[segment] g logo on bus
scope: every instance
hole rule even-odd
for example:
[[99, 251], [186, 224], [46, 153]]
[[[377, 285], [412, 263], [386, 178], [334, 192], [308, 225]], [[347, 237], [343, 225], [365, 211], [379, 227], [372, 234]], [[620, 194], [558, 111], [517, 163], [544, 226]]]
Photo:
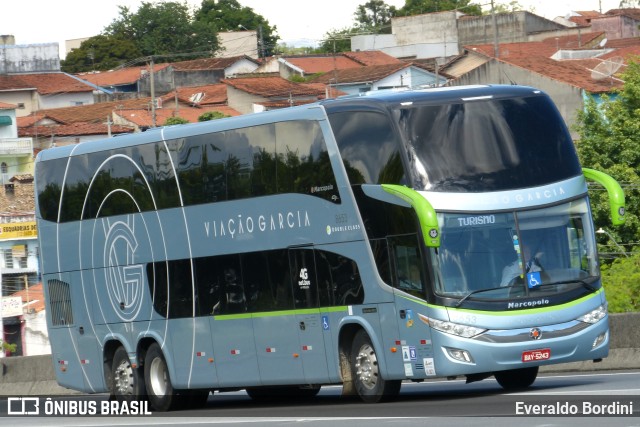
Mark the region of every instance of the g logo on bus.
[[144, 271], [142, 265], [129, 264], [138, 246], [137, 240], [130, 224], [121, 220], [109, 225], [108, 221], [103, 220], [103, 224], [106, 231], [104, 252], [105, 278], [108, 295], [112, 306], [119, 317], [125, 321], [130, 321], [135, 319], [142, 305], [143, 297]]
[[539, 340], [541, 337], [542, 333], [540, 329], [538, 328], [532, 328], [529, 333], [530, 338], [531, 338], [534, 340]]

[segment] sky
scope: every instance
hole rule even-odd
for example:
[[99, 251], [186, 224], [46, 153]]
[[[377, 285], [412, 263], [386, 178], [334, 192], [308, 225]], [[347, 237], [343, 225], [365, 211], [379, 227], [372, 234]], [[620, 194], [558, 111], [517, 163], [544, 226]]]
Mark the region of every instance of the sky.
[[[29, 44], [58, 42], [63, 53], [65, 40], [90, 37], [98, 34], [115, 19], [119, 16], [118, 6], [127, 6], [134, 13], [142, 2], [141, 0], [16, 0], [0, 14], [0, 35], [13, 35], [17, 44]], [[285, 42], [289, 45], [317, 45], [327, 31], [349, 27], [353, 24], [353, 15], [358, 5], [364, 4], [368, 0], [239, 0], [240, 4], [251, 8], [266, 19], [272, 27], [276, 25], [281, 42]], [[518, 0], [519, 4], [539, 15], [551, 19], [557, 16], [563, 16], [572, 10], [607, 10], [618, 7], [620, 0]], [[398, 7], [404, 6], [404, 0], [385, 0], [386, 4]], [[200, 6], [202, 0], [187, 0], [188, 4], [196, 9]], [[475, 0], [474, 3], [490, 4], [490, 0]], [[496, 0], [496, 3], [508, 4], [510, 0]], [[159, 0], [147, 0], [153, 3]]]

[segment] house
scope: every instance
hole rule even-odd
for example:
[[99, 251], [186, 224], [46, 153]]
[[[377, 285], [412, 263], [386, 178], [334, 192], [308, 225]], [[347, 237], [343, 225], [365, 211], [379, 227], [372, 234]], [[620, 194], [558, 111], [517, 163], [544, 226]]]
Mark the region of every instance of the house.
[[45, 297], [42, 283], [32, 284], [22, 283], [18, 280], [11, 284], [12, 289], [21, 289], [9, 295], [10, 299], [15, 300], [20, 307], [20, 313], [16, 312], [9, 316], [3, 317], [3, 335], [7, 343], [16, 344], [16, 351], [6, 356], [29, 356], [51, 354], [49, 338], [46, 322]]
[[34, 73], [41, 73], [60, 72], [60, 63], [58, 43], [45, 43], [20, 45], [15, 43], [15, 37], [11, 35], [0, 35], [0, 68], [0, 75], [7, 74]]
[[330, 88], [329, 97], [337, 96], [332, 91], [336, 89], [350, 95], [354, 95], [374, 90], [397, 88], [424, 88], [445, 85], [447, 77], [437, 75], [420, 66], [400, 61], [399, 63], [383, 65], [377, 65], [333, 71], [324, 74], [312, 80], [313, 82], [326, 84]]
[[55, 72], [57, 73], [42, 73], [7, 75], [0, 75], [0, 102], [17, 105], [16, 115], [20, 117], [29, 115], [33, 112], [53, 108], [93, 104], [93, 87], [65, 73]]
[[10, 180], [16, 175], [20, 174], [33, 173], [33, 140], [29, 137], [18, 137], [18, 126], [16, 114], [17, 106], [0, 102], [0, 174], [1, 184], [5, 187], [13, 185]]
[[268, 75], [264, 76], [250, 75], [249, 76], [226, 79], [221, 82], [227, 85], [228, 106], [243, 114], [258, 112], [313, 102], [326, 97], [326, 88], [325, 84], [295, 83], [278, 76]]
[[[392, 34], [355, 36], [351, 38], [351, 50], [355, 51], [380, 50], [397, 58], [417, 59], [442, 57], [447, 58], [456, 56], [463, 51], [463, 45], [494, 42], [494, 25], [492, 16], [469, 16], [455, 10], [403, 17], [391, 18]], [[571, 34], [579, 30], [569, 28], [526, 11], [495, 14], [498, 43], [528, 41], [538, 38]]]
[[616, 76], [629, 56], [640, 54], [640, 40], [630, 39], [606, 42], [606, 47], [602, 47], [605, 34], [600, 32], [560, 38], [554, 37], [538, 42], [512, 43], [500, 44], [497, 57], [493, 45], [488, 44], [471, 46], [466, 46], [466, 53], [460, 58], [446, 65], [445, 71], [456, 77], [448, 83], [452, 85], [477, 84], [518, 84], [531, 86], [542, 90], [549, 94], [556, 104], [570, 130], [575, 122], [576, 112], [583, 109], [585, 97], [589, 95], [598, 97], [603, 94], [609, 94], [615, 89], [621, 87], [622, 83]]
[[336, 70], [353, 69], [373, 65], [399, 64], [401, 61], [381, 51], [367, 51], [365, 52], [344, 52], [336, 54], [303, 55], [282, 57], [278, 58], [280, 76], [284, 78], [291, 78], [294, 74], [303, 77]]
[[606, 38], [610, 40], [631, 38], [640, 36], [640, 9], [636, 8], [628, 8], [624, 9], [613, 9], [608, 11], [603, 15], [591, 19], [591, 31], [600, 31], [605, 32]]
[[[140, 91], [140, 81], [148, 78], [150, 71], [150, 65], [135, 67], [129, 67], [113, 70], [99, 72], [83, 73], [76, 74], [78, 77], [100, 87], [108, 90], [114, 94], [128, 93], [137, 95]], [[158, 72], [169, 66], [169, 64], [154, 64], [154, 72]]]
[[[118, 99], [152, 96], [151, 82], [153, 73], [153, 93], [154, 97], [163, 95], [183, 86], [188, 87], [218, 83], [224, 78], [239, 74], [252, 72], [258, 67], [259, 63], [251, 57], [244, 55], [235, 57], [217, 58], [205, 58], [171, 63], [147, 65], [140, 67], [130, 67], [117, 70], [103, 72], [79, 74], [79, 77], [102, 88], [113, 91]], [[118, 94], [129, 94], [126, 97]], [[101, 100], [107, 100], [106, 96]]]

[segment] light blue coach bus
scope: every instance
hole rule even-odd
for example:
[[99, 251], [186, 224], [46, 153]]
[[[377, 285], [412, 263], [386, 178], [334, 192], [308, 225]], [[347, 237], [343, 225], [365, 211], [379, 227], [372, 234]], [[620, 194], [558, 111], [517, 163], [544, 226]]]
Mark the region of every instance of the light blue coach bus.
[[472, 382], [493, 375], [505, 389], [531, 386], [541, 365], [606, 358], [609, 341], [607, 306], [601, 280], [585, 177], [599, 181], [609, 190], [614, 224], [624, 221], [624, 196], [618, 184], [603, 173], [580, 167], [569, 132], [549, 97], [537, 89], [515, 86], [475, 86], [378, 93], [210, 122], [162, 128], [143, 133], [40, 151], [36, 160], [36, 206], [50, 339], [58, 383], [83, 392], [109, 392], [122, 401], [148, 399], [155, 410], [169, 410], [185, 403], [203, 404], [211, 391], [245, 389], [253, 399], [285, 395], [314, 396], [324, 384], [343, 384], [344, 394], [357, 394], [368, 403], [397, 396], [402, 382], [462, 375]]

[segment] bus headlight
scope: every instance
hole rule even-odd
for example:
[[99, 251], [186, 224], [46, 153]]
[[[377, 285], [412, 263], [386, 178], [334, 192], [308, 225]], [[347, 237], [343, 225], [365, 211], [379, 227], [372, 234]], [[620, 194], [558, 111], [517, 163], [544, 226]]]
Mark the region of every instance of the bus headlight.
[[437, 320], [432, 318], [428, 318], [428, 324], [433, 328], [439, 331], [458, 336], [465, 338], [470, 338], [480, 334], [487, 330], [467, 325], [459, 324], [446, 321]]
[[604, 303], [595, 309], [576, 319], [586, 323], [594, 324], [604, 318], [607, 314], [607, 303]]

